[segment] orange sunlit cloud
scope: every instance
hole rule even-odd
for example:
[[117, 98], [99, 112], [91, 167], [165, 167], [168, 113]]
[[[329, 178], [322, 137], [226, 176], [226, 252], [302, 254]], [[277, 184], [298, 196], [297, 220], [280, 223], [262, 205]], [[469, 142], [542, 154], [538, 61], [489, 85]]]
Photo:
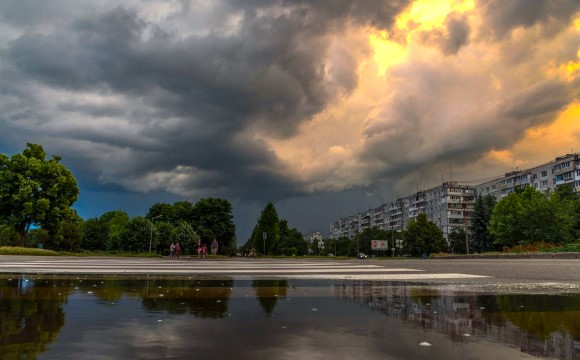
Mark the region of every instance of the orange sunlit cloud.
[[[344, 97], [303, 125], [296, 136], [282, 140], [262, 136], [284, 165], [285, 175], [308, 182], [310, 190], [323, 189], [340, 189], [355, 184], [363, 185], [369, 182], [368, 174], [380, 169], [387, 170], [396, 164], [369, 159], [361, 162], [360, 155], [379, 142], [400, 141], [400, 131], [413, 131], [409, 124], [404, 127], [391, 117], [393, 106], [400, 103], [392, 98], [400, 94], [402, 83], [419, 97], [424, 90], [419, 82], [426, 80], [417, 75], [417, 85], [410, 80], [400, 83], [398, 77], [405, 76], [414, 62], [423, 67], [441, 67], [440, 74], [456, 73], [440, 80], [454, 84], [454, 89], [441, 82], [440, 88], [434, 88], [440, 98], [426, 110], [423, 121], [415, 125], [416, 138], [413, 146], [406, 148], [395, 146], [392, 150], [401, 152], [384, 155], [393, 159], [397, 157], [419, 162], [450, 149], [460, 149], [475, 141], [490, 129], [507, 125], [493, 114], [501, 109], [505, 98], [519, 92], [526, 94], [541, 81], [540, 76], [556, 72], [558, 77], [571, 81], [577, 76], [580, 62], [572, 61], [559, 65], [542, 59], [551, 55], [552, 46], [549, 41], [537, 38], [538, 33], [532, 30], [516, 29], [514, 38], [496, 46], [485, 41], [475, 42], [465, 45], [461, 54], [446, 57], [435, 44], [431, 45], [413, 34], [435, 29], [445, 36], [447, 16], [476, 10], [474, 1], [417, 1], [397, 18], [397, 30], [406, 34], [404, 43], [398, 42], [386, 32], [370, 29], [353, 31], [347, 41], [362, 41], [366, 37], [372, 56], [359, 55], [358, 88], [350, 96]], [[497, 163], [496, 171], [536, 162], [567, 150], [567, 144], [578, 144], [578, 104], [573, 104], [558, 116], [554, 123], [531, 128], [524, 132], [523, 139], [503, 151], [491, 150], [471, 163], [483, 166], [481, 170], [467, 166], [470, 172], [483, 174], [491, 169], [488, 164]], [[510, 43], [524, 44], [535, 41], [536, 53], [515, 69], [511, 69], [506, 55], [519, 50]], [[538, 151], [528, 151], [539, 142], [545, 154], [538, 159]], [[482, 18], [472, 14], [468, 20], [474, 26], [481, 23]], [[369, 138], [364, 134], [377, 128], [385, 129]], [[424, 99], [410, 97], [420, 107]], [[579, 28], [577, 19], [569, 31]], [[463, 77], [468, 82], [460, 82]]]

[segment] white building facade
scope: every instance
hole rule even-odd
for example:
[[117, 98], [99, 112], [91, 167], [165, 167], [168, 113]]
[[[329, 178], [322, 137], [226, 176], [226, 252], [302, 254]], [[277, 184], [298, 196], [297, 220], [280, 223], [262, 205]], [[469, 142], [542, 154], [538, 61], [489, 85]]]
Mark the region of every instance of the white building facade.
[[416, 218], [421, 213], [425, 213], [428, 219], [438, 225], [446, 239], [455, 227], [468, 229], [470, 225], [470, 218], [473, 214], [475, 201], [475, 190], [472, 186], [460, 184], [456, 182], [445, 182], [440, 186], [423, 191], [419, 191], [414, 194], [363, 212], [337, 220], [330, 225], [330, 237], [334, 239], [341, 237], [352, 237], [368, 228], [377, 227], [384, 230], [392, 230], [399, 231], [405, 228], [410, 220]]
[[375, 227], [385, 230], [401, 230], [405, 228], [410, 220], [415, 218], [421, 213], [425, 213], [428, 220], [434, 222], [442, 231], [446, 239], [453, 230], [463, 228], [467, 233], [471, 226], [471, 219], [474, 214], [476, 196], [492, 194], [498, 200], [525, 186], [531, 186], [543, 192], [552, 191], [561, 185], [570, 184], [575, 192], [580, 192], [580, 154], [575, 153], [561, 156], [552, 161], [529, 169], [513, 171], [495, 179], [475, 186], [462, 184], [452, 181], [444, 183], [440, 186], [425, 190], [366, 211], [339, 219], [330, 224], [330, 238], [347, 237], [351, 238], [368, 228]]
[[507, 196], [518, 189], [527, 186], [533, 186], [534, 188], [544, 192], [553, 191], [559, 186], [569, 184], [575, 192], [580, 192], [580, 154], [568, 154], [558, 157], [554, 160], [529, 169], [513, 171], [495, 179], [475, 186], [477, 194], [483, 196], [490, 194], [494, 196], [498, 200]]

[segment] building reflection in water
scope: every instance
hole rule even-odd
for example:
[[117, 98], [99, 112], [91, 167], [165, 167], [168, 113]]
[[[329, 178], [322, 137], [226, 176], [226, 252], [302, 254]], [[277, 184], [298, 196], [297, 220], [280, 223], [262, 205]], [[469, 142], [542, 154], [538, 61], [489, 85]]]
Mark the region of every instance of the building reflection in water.
[[[508, 344], [507, 349], [536, 356], [569, 359], [580, 359], [580, 294], [567, 295], [474, 293], [447, 286], [432, 286], [394, 282], [348, 281], [303, 281], [288, 279], [259, 279], [134, 276], [90, 276], [80, 275], [52, 276], [0, 275], [0, 358], [36, 358], [51, 351], [49, 357], [67, 353], [76, 346], [99, 346], [98, 336], [91, 344], [86, 340], [97, 335], [108, 338], [110, 334], [128, 328], [127, 334], [136, 337], [139, 347], [119, 336], [114, 343], [120, 348], [133, 350], [136, 357], [144, 351], [161, 356], [166, 349], [157, 345], [158, 327], [165, 323], [164, 329], [181, 329], [181, 333], [171, 335], [185, 345], [179, 350], [188, 353], [193, 348], [200, 350], [191, 339], [212, 340], [206, 334], [227, 333], [227, 338], [235, 338], [244, 351], [235, 354], [240, 358], [252, 351], [258, 354], [264, 351], [264, 338], [270, 339], [269, 348], [293, 354], [296, 349], [279, 347], [287, 340], [321, 343], [339, 337], [341, 343], [326, 349], [315, 346], [307, 349], [313, 357], [331, 355], [333, 350], [346, 344], [370, 357], [385, 355], [389, 350], [422, 358], [421, 350], [409, 350], [400, 342], [409, 340], [408, 335], [426, 339], [448, 339], [453, 349], [447, 349], [439, 343], [438, 351], [471, 350], [476, 346], [491, 344], [493, 351], [503, 351], [494, 344]], [[209, 355], [216, 351], [214, 346], [207, 346]]]
[[332, 283], [331, 292], [336, 297], [367, 306], [388, 316], [399, 318], [405, 323], [431, 331], [449, 334], [450, 340], [456, 345], [484, 338], [517, 347], [523, 352], [536, 356], [546, 356], [564, 359], [580, 359], [580, 294], [559, 295], [495, 295], [472, 293], [446, 288], [436, 288], [398, 283], [345, 281]]

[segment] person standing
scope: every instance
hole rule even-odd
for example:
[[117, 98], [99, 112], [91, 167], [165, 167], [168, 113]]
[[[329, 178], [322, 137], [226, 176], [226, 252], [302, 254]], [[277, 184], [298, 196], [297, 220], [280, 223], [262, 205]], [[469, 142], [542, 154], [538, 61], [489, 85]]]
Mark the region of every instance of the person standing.
[[172, 242], [171, 241], [170, 248], [170, 252], [169, 257], [172, 258], [174, 257], [175, 247], [174, 243]]
[[199, 260], [202, 250], [201, 240], [199, 238], [197, 241], [197, 250], [198, 258]]
[[175, 245], [175, 257], [178, 258], [179, 258], [181, 250], [180, 246], [178, 242], [176, 242]]
[[211, 244], [211, 251], [213, 256], [215, 256], [217, 254], [218, 248], [218, 243], [216, 239], [214, 238]]

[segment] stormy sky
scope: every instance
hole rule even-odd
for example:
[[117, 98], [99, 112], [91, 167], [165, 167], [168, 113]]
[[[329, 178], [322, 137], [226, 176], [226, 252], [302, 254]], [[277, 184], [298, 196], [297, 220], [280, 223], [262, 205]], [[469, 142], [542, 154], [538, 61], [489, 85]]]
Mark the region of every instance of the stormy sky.
[[245, 242], [266, 202], [273, 201], [281, 217], [304, 233], [317, 230], [327, 233], [330, 221], [448, 181], [481, 182], [510, 170], [532, 166], [580, 148], [580, 3], [576, 0], [384, 0], [241, 1], [131, 0], [0, 0], [0, 153], [20, 153], [28, 142], [42, 144], [49, 155], [58, 154], [76, 177], [82, 191], [75, 207], [84, 219], [122, 208], [132, 215], [144, 215], [152, 204], [221, 196], [233, 203], [239, 243]]

